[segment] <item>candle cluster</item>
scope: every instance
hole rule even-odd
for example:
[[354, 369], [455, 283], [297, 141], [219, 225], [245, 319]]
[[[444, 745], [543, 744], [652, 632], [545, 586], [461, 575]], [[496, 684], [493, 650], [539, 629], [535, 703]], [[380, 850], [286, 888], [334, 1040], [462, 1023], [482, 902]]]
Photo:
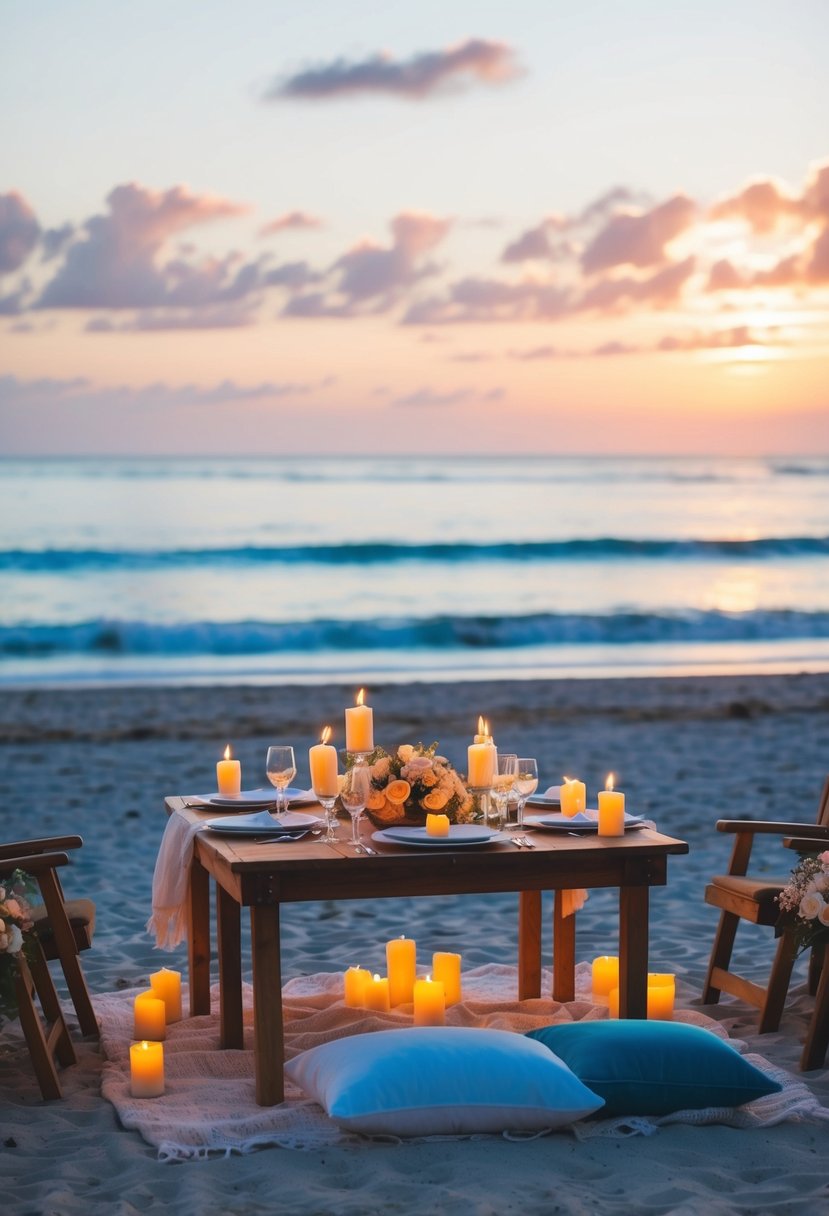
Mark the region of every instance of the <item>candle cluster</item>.
[[[623, 836], [625, 828], [625, 794], [614, 788], [615, 782], [614, 774], [610, 773], [607, 778], [605, 790], [598, 793], [598, 835], [608, 837]], [[564, 776], [564, 782], [560, 788], [559, 800], [562, 814], [569, 818], [585, 812], [587, 803], [586, 786], [584, 782]]]
[[388, 942], [386, 946], [387, 976], [383, 977], [356, 966], [349, 967], [344, 974], [344, 1004], [349, 1007], [369, 1009], [384, 1012], [399, 1006], [412, 1004], [414, 1025], [444, 1025], [446, 1007], [461, 1001], [461, 956], [455, 953], [435, 952], [432, 959], [432, 972], [425, 977], [418, 977], [416, 971], [416, 943], [411, 939], [402, 936]]
[[164, 1094], [164, 1066], [163, 1041], [166, 1037], [166, 1026], [182, 1018], [181, 977], [179, 972], [163, 968], [150, 976], [151, 989], [137, 995], [134, 1002], [134, 1039], [139, 1040], [130, 1047], [131, 1091], [133, 1097], [144, 1098], [156, 1097]]
[[[594, 959], [592, 965], [592, 983], [593, 999], [598, 1003], [607, 1004], [609, 1018], [619, 1018], [619, 958], [611, 956], [601, 956]], [[647, 973], [647, 1017], [651, 1020], [673, 1020], [675, 996], [675, 978], [673, 974], [661, 973]]]

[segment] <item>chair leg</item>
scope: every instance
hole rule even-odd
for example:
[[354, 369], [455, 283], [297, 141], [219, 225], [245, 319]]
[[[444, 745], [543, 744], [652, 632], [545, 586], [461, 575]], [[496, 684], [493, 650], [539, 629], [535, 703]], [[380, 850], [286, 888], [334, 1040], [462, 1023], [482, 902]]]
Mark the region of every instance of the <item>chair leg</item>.
[[[49, 1025], [65, 1025], [65, 1020], [43, 950], [39, 948], [30, 962], [30, 971], [35, 990], [39, 999], [44, 1018]], [[76, 1063], [76, 1055], [68, 1034], [58, 1033], [55, 1044], [55, 1054], [62, 1067]]]
[[715, 967], [727, 971], [733, 949], [739, 918], [735, 914], [723, 911], [720, 917], [720, 921], [712, 948], [707, 975], [702, 995], [702, 1004], [709, 1004], [718, 1003], [721, 990], [712, 984], [712, 975]]
[[816, 996], [815, 1006], [807, 1035], [801, 1060], [801, 1070], [806, 1071], [822, 1067], [829, 1047], [829, 944], [821, 950], [817, 950], [819, 956], [822, 952], [823, 960]]
[[758, 1033], [762, 1034], [777, 1030], [781, 1019], [796, 955], [795, 941], [791, 930], [787, 929], [778, 940], [778, 944], [768, 983], [765, 1001], [761, 1010]]
[[[62, 1098], [62, 1092], [55, 1065], [54, 1055], [65, 1058], [69, 1054], [74, 1063], [74, 1050], [61, 1012], [48, 1030], [44, 1029], [34, 1003], [35, 982], [25, 958], [21, 957], [15, 985], [20, 1021], [43, 1098], [48, 1100]], [[45, 980], [53, 992], [47, 996], [47, 1002], [52, 1008], [57, 1002], [57, 998], [44, 960]], [[42, 973], [40, 979], [44, 982]]]

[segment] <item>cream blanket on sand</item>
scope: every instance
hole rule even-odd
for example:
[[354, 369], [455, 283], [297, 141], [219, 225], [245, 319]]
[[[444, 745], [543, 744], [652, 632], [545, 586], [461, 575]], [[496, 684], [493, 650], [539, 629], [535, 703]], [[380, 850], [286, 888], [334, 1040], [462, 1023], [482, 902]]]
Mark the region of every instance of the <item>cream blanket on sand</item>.
[[[312, 1150], [330, 1145], [364, 1142], [362, 1137], [341, 1132], [317, 1105], [289, 1087], [284, 1104], [266, 1109], [255, 1104], [252, 1051], [218, 1049], [218, 1013], [185, 1019], [168, 1027], [165, 1055], [166, 1093], [158, 1099], [136, 1100], [130, 1095], [129, 1052], [133, 1028], [133, 1001], [138, 989], [95, 998], [105, 1056], [102, 1091], [115, 1106], [123, 1126], [137, 1131], [157, 1149], [161, 1160], [199, 1159], [218, 1154], [246, 1153], [265, 1146]], [[523, 1032], [546, 1024], [606, 1017], [606, 1010], [591, 1003], [589, 963], [577, 964], [576, 1001], [561, 1005], [548, 998], [518, 1002], [516, 968], [489, 963], [463, 975], [463, 1002], [447, 1010], [447, 1025], [486, 1027]], [[346, 1035], [411, 1025], [410, 1007], [383, 1014], [345, 1008], [342, 1002], [342, 975], [324, 973], [293, 979], [284, 988], [287, 1057], [319, 1044]], [[721, 1123], [740, 1128], [772, 1125], [786, 1119], [829, 1119], [829, 1113], [803, 1083], [755, 1054], [745, 1057], [783, 1085], [782, 1091], [740, 1108], [681, 1112], [660, 1118], [598, 1119], [574, 1124], [571, 1130], [580, 1140], [599, 1135], [652, 1134], [664, 1123]], [[695, 1011], [679, 1011], [676, 1019], [706, 1027], [722, 1038], [728, 1037], [717, 1022]], [[245, 986], [246, 1047], [252, 1044], [251, 991]], [[551, 972], [543, 972], [542, 991], [551, 992]], [[218, 993], [213, 991], [213, 1007], [218, 1010]]]

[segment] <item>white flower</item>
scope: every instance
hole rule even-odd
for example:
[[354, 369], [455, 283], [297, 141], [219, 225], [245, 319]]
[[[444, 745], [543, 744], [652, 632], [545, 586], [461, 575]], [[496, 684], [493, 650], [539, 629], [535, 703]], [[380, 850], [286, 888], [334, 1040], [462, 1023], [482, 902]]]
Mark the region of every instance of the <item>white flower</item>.
[[824, 907], [824, 902], [821, 896], [816, 892], [807, 892], [800, 901], [799, 912], [800, 917], [805, 920], [810, 920], [815, 919], [819, 916], [821, 908]]
[[829, 892], [829, 873], [825, 872], [817, 874], [813, 880], [813, 888], [817, 891], [824, 893]]
[[21, 950], [23, 943], [23, 938], [21, 930], [16, 925], [12, 925], [9, 930], [9, 942], [8, 949], [10, 953], [17, 954]]
[[405, 765], [411, 759], [414, 753], [414, 746], [406, 744], [398, 747], [397, 755], [401, 761], [402, 760]]
[[420, 775], [432, 768], [432, 762], [430, 758], [425, 756], [413, 756], [404, 766], [401, 770], [401, 775], [407, 779], [417, 780]]

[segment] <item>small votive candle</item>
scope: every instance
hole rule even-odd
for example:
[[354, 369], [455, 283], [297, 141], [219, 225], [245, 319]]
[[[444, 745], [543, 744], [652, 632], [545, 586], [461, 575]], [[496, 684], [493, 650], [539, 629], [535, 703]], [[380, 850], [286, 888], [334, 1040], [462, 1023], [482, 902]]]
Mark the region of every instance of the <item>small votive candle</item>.
[[442, 983], [444, 988], [445, 1001], [446, 1007], [460, 1002], [462, 997], [461, 974], [461, 955], [457, 953], [443, 952], [434, 952], [433, 957], [432, 975], [435, 981]]
[[166, 1036], [166, 1004], [152, 989], [137, 995], [134, 1002], [134, 1023], [133, 1038], [139, 1040], [163, 1041]]
[[163, 967], [159, 972], [153, 973], [150, 977], [151, 989], [154, 995], [163, 1001], [166, 1007], [166, 1020], [167, 1024], [181, 1020], [182, 1014], [181, 973]]
[[386, 953], [390, 1004], [394, 1006], [411, 1002], [413, 998], [413, 990], [416, 973], [416, 945], [414, 940], [402, 936], [386, 943]]
[[231, 751], [229, 743], [225, 750], [223, 759], [216, 764], [218, 792], [221, 796], [235, 796], [241, 792], [241, 765], [239, 761], [231, 758]]
[[436, 1025], [445, 1025], [445, 990], [442, 982], [432, 980], [431, 976], [415, 980], [413, 997], [414, 1015], [414, 1025], [423, 1026]]
[[370, 972], [359, 967], [350, 966], [344, 974], [344, 1004], [348, 1007], [356, 1008], [361, 1007], [365, 1004], [366, 985], [371, 980]]
[[131, 1093], [134, 1098], [151, 1098], [164, 1095], [164, 1064], [162, 1043], [144, 1040], [130, 1047], [130, 1061]]
[[564, 782], [560, 787], [560, 805], [562, 814], [568, 817], [572, 817], [586, 809], [586, 785], [582, 781], [565, 777]]
[[610, 773], [607, 779], [605, 790], [598, 793], [598, 835], [608, 837], [615, 837], [624, 835], [625, 804], [625, 795], [620, 791], [614, 789], [614, 774]]
[[611, 990], [619, 987], [619, 958], [612, 956], [599, 956], [593, 960], [591, 970], [593, 999], [606, 1003]]
[[449, 818], [446, 814], [438, 813], [428, 813], [426, 819], [426, 831], [427, 835], [437, 837], [448, 837], [450, 828]]
[[389, 982], [388, 978], [382, 978], [376, 974], [366, 982], [364, 1000], [365, 1008], [380, 1011], [390, 1011]]

